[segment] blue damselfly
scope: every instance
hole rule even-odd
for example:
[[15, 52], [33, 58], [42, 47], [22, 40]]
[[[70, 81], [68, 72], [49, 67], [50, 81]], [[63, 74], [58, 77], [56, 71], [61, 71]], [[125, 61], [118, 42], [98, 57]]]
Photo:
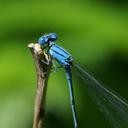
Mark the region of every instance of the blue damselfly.
[[128, 128], [128, 103], [119, 96], [115, 94], [112, 90], [107, 87], [102, 85], [100, 82], [95, 79], [93, 75], [89, 73], [86, 69], [81, 67], [79, 64], [75, 63], [71, 55], [63, 48], [55, 43], [57, 36], [55, 33], [49, 33], [51, 34], [44, 35], [39, 38], [38, 43], [42, 48], [48, 56], [48, 60], [46, 63], [43, 59], [42, 61], [47, 64], [52, 60], [57, 62], [59, 65], [65, 69], [67, 81], [68, 81], [70, 96], [70, 100], [72, 111], [74, 123], [74, 128], [76, 128], [78, 127], [77, 116], [75, 106], [73, 90], [72, 83], [72, 76], [71, 69], [82, 79], [87, 83], [86, 86], [88, 90], [89, 94], [99, 109], [104, 115], [112, 125], [115, 128]]

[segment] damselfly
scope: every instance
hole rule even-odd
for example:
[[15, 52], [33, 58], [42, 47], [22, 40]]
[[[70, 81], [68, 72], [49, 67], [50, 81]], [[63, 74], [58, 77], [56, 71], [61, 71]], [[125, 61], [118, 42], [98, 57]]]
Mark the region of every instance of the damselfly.
[[70, 100], [72, 111], [74, 123], [74, 128], [76, 128], [78, 127], [77, 116], [75, 108], [74, 96], [73, 91], [72, 82], [72, 78], [71, 69], [73, 69], [76, 73], [81, 78], [87, 83], [86, 86], [91, 97], [98, 107], [99, 109], [104, 115], [112, 125], [115, 128], [128, 128], [128, 103], [118, 96], [110, 89], [107, 87], [105, 87], [92, 76], [87, 70], [83, 68], [78, 64], [74, 62], [72, 56], [63, 48], [57, 45], [55, 42], [57, 38], [57, 35], [54, 33], [49, 33], [51, 34], [44, 35], [39, 38], [38, 43], [38, 44], [42, 46], [43, 49], [49, 57], [48, 61], [46, 63], [43, 59], [42, 61], [47, 64], [51, 61], [51, 59], [58, 63], [59, 65], [65, 69], [66, 73], [66, 77], [68, 82], [70, 95]]

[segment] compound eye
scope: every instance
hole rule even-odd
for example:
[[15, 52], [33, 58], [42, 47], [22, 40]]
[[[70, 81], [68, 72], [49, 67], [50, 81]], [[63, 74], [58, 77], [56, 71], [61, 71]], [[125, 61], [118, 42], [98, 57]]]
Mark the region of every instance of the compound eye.
[[44, 42], [47, 43], [49, 38], [47, 36], [45, 37], [44, 38]]
[[46, 42], [47, 44], [48, 39], [44, 37], [40, 37], [38, 41], [39, 44], [41, 45], [45, 45]]
[[53, 41], [55, 41], [57, 39], [57, 35], [55, 33], [51, 33], [50, 35], [50, 39]]

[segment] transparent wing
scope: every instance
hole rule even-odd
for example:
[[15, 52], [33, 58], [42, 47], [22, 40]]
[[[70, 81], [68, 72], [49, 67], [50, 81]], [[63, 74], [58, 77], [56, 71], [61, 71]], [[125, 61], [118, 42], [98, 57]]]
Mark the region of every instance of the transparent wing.
[[81, 66], [75, 63], [73, 65], [73, 69], [77, 74], [80, 77], [87, 83], [87, 88], [89, 92], [89, 94], [98, 107], [99, 109], [104, 115], [112, 125], [115, 128], [128, 128], [128, 103], [127, 103], [121, 98], [115, 94], [109, 89], [100, 84], [88, 71], [82, 68], [81, 67]]

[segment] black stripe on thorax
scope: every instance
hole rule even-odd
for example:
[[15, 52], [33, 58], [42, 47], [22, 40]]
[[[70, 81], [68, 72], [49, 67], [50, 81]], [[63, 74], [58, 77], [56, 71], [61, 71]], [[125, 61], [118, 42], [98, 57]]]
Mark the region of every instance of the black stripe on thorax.
[[61, 54], [56, 51], [52, 49], [51, 48], [52, 51], [60, 55], [60, 56], [64, 56], [62, 57], [67, 58], [62, 54]]
[[55, 45], [58, 49], [62, 50], [65, 54], [69, 55], [64, 49], [56, 45]]

